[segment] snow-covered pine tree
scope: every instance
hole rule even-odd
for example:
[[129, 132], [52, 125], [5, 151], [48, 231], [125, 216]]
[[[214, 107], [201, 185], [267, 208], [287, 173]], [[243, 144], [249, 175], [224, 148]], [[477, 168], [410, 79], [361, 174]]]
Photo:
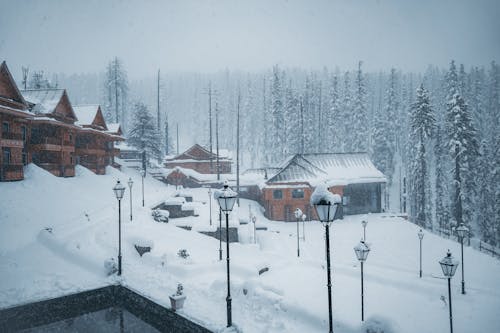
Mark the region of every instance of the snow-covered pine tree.
[[341, 126], [345, 129], [344, 135], [341, 139], [340, 143], [339, 148], [341, 152], [353, 152], [353, 147], [352, 143], [353, 139], [353, 134], [350, 125], [352, 122], [352, 117], [353, 101], [351, 89], [350, 76], [350, 71], [345, 71], [343, 80], [344, 82], [342, 93], [341, 104], [341, 115], [342, 123], [338, 125]]
[[127, 74], [123, 64], [119, 58], [116, 57], [108, 63], [106, 70], [104, 86], [105, 102], [104, 107], [105, 111], [104, 114], [107, 122], [121, 123], [122, 130], [127, 131], [128, 123], [127, 110], [128, 84]]
[[341, 111], [340, 100], [340, 96], [338, 84], [338, 76], [335, 74], [331, 76], [330, 83], [329, 96], [330, 94], [328, 112], [325, 121], [327, 129], [327, 138], [328, 146], [333, 147], [339, 151], [340, 143], [345, 135], [345, 125], [342, 120]]
[[277, 64], [273, 68], [273, 77], [271, 89], [271, 103], [272, 125], [273, 125], [272, 134], [274, 143], [273, 147], [274, 147], [271, 158], [272, 163], [277, 163], [281, 161], [284, 155], [283, 152], [285, 141], [284, 115], [283, 98], [283, 88], [281, 76], [281, 72]]
[[300, 109], [299, 100], [296, 95], [295, 91], [291, 88], [291, 81], [285, 91], [285, 116], [287, 120], [287, 131], [286, 129], [287, 137], [287, 145], [286, 150], [287, 154], [295, 154], [300, 152], [301, 139], [300, 134]]
[[468, 105], [457, 91], [447, 103], [446, 123], [447, 141], [447, 146], [454, 162], [453, 181], [453, 188], [452, 213], [457, 226], [461, 223], [469, 224], [472, 220], [473, 200], [475, 196], [472, 187], [467, 185], [473, 171], [475, 157], [476, 159], [479, 154], [479, 146], [477, 140], [476, 130], [472, 122], [472, 118], [468, 109]]
[[134, 106], [133, 118], [130, 130], [127, 138], [127, 142], [141, 151], [145, 151], [147, 155], [146, 160], [147, 162], [151, 158], [159, 159], [161, 152], [161, 139], [157, 129], [157, 125], [155, 120], [149, 111], [146, 105], [138, 101]]
[[352, 151], [365, 152], [368, 150], [368, 122], [366, 101], [367, 93], [365, 79], [362, 69], [362, 61], [359, 61], [355, 81], [355, 90], [353, 107], [352, 112], [352, 123], [349, 125], [352, 126]]
[[425, 227], [431, 224], [428, 200], [429, 186], [426, 146], [435, 129], [435, 120], [431, 106], [428, 92], [422, 84], [417, 90], [416, 101], [411, 105], [410, 120], [410, 129], [411, 127], [410, 138], [411, 146], [414, 147], [415, 157], [412, 161], [409, 174], [411, 178], [411, 182], [410, 200], [414, 205], [415, 209], [410, 212], [412, 216], [418, 225]]

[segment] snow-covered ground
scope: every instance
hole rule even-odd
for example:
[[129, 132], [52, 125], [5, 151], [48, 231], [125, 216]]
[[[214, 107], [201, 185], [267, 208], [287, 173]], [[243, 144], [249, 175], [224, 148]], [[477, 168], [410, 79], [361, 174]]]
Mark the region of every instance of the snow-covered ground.
[[[215, 331], [224, 330], [226, 322], [226, 276], [225, 243], [222, 244], [225, 259], [219, 262], [219, 241], [196, 232], [200, 230], [215, 230], [215, 226], [209, 227], [209, 202], [212, 204], [212, 223], [218, 223], [218, 206], [214, 200], [209, 200], [207, 189], [184, 189], [195, 197], [192, 205], [200, 216], [169, 220], [168, 224], [155, 222], [151, 216], [150, 206], [173, 195], [176, 190], [147, 176], [145, 183], [146, 207], [142, 208], [140, 175], [134, 170], [118, 171], [109, 167], [105, 176], [98, 176], [81, 167], [77, 167], [77, 177], [64, 179], [55, 177], [33, 165], [26, 168], [26, 178], [23, 182], [0, 183], [0, 308], [62, 295], [118, 282], [149, 297], [161, 305], [169, 306], [168, 295], [174, 293], [178, 282], [183, 284], [187, 300], [181, 314]], [[257, 238], [254, 244], [252, 224], [239, 226], [240, 243], [230, 243], [233, 322], [242, 332], [325, 332], [328, 326], [328, 314], [325, 260], [324, 229], [319, 222], [305, 223], [305, 240], [300, 240], [301, 258], [297, 258], [296, 223], [271, 222], [265, 219], [257, 203], [241, 199], [241, 206], [231, 214], [231, 224], [237, 225], [239, 219], [248, 220], [250, 210], [256, 215], [258, 226], [268, 226], [268, 231], [257, 231]], [[378, 214], [368, 216], [367, 241], [372, 246], [365, 267], [365, 316], [368, 322], [378, 320], [396, 332], [448, 332], [447, 286], [438, 263], [449, 248], [459, 260], [460, 244], [426, 233], [423, 242], [423, 279], [418, 278], [418, 228], [402, 219]], [[465, 276], [467, 295], [460, 294], [460, 267], [452, 281], [454, 332], [500, 332], [500, 261], [465, 247]], [[331, 228], [334, 330], [338, 333], [361, 332], [360, 309], [360, 268], [353, 249], [362, 236], [361, 216], [350, 216], [333, 224]], [[133, 222], [129, 220], [129, 195], [128, 186], [122, 202], [122, 229], [123, 275], [106, 277], [103, 261], [117, 256], [118, 238], [118, 206], [112, 190], [118, 178], [125, 184], [130, 176], [133, 180]], [[153, 250], [140, 258], [133, 244], [153, 244]], [[180, 258], [176, 252], [185, 248], [190, 256], [186, 259]], [[189, 225], [194, 228], [190, 232], [175, 225]], [[270, 270], [259, 276], [259, 270], [267, 266]]]

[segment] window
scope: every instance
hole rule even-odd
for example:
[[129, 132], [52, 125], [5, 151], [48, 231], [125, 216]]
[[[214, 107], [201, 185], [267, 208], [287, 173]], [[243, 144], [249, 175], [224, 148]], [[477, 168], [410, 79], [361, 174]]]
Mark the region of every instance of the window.
[[27, 165], [28, 164], [27, 162], [27, 158], [28, 156], [26, 151], [23, 147], [22, 156], [22, 161], [23, 165]]
[[69, 135], [69, 142], [72, 142], [73, 141], [73, 137], [71, 133]]
[[282, 199], [283, 197], [283, 195], [282, 190], [273, 190], [273, 199]]
[[7, 122], [3, 122], [2, 125], [2, 132], [4, 133], [8, 133], [9, 131], [9, 123]]
[[72, 153], [70, 153], [70, 164], [73, 165], [74, 163], [74, 154]]
[[5, 165], [6, 165], [10, 164], [11, 156], [11, 151], [9, 147], [7, 147], [2, 149], [3, 163]]
[[26, 126], [21, 126], [22, 136], [23, 141], [26, 142], [27, 132]]
[[304, 198], [304, 190], [302, 189], [293, 189], [292, 193], [292, 197], [296, 199], [299, 199]]

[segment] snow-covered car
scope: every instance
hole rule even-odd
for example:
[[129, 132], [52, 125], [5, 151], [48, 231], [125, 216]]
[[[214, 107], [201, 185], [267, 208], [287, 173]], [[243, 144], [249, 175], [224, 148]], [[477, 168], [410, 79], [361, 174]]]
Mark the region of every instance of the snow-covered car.
[[168, 210], [156, 209], [155, 208], [152, 212], [152, 215], [155, 221], [159, 222], [163, 222], [168, 223], [170, 214]]

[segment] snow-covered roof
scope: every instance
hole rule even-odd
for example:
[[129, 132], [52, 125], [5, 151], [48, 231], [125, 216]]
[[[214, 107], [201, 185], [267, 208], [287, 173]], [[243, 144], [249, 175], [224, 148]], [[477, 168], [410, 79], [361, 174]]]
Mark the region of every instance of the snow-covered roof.
[[120, 124], [118, 123], [109, 123], [111, 124], [107, 124], [108, 130], [108, 132], [113, 133], [118, 133], [118, 132], [120, 129]]
[[287, 159], [282, 165], [282, 169], [267, 182], [268, 184], [279, 183], [283, 183], [306, 182], [314, 186], [320, 183], [325, 183], [329, 186], [342, 185], [361, 183], [369, 183], [386, 182], [385, 176], [375, 167], [366, 153], [332, 153], [330, 154], [297, 154]]
[[64, 89], [35, 89], [31, 90], [25, 90], [21, 91], [22, 94], [25, 100], [34, 105], [31, 111], [37, 114], [48, 114], [54, 112], [58, 104], [62, 98], [64, 93]]
[[78, 119], [79, 120], [75, 123], [78, 125], [90, 125], [94, 122], [99, 106], [98, 104], [90, 104], [88, 105], [81, 105], [73, 106], [73, 109]]

